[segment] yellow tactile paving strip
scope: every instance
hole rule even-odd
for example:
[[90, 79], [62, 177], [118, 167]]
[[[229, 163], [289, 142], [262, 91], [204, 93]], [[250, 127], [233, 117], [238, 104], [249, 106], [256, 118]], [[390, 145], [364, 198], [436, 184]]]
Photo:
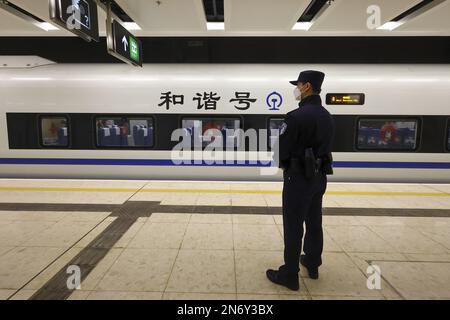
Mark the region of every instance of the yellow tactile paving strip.
[[139, 188], [78, 188], [74, 187], [72, 188], [66, 187], [0, 187], [0, 191], [46, 191], [69, 192], [135, 192], [139, 190]]
[[[64, 187], [0, 187], [0, 191], [45, 191], [68, 192], [129, 192], [148, 193], [197, 193], [220, 194], [274, 194], [276, 195], [281, 194], [281, 190], [252, 190], [230, 189], [186, 189], [164, 188], [141, 189], [137, 188], [80, 188], [72, 187], [74, 188]], [[407, 192], [365, 191], [328, 191], [325, 195], [350, 196], [348, 195], [361, 196], [395, 196], [432, 197], [450, 197], [450, 193], [446, 192]]]

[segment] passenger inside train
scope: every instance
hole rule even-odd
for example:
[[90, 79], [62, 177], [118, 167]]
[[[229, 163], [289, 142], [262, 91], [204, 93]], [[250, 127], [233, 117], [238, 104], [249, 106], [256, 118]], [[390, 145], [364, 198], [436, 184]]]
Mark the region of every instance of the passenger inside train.
[[41, 126], [42, 142], [44, 146], [68, 146], [68, 129], [65, 117], [63, 118], [54, 117], [48, 118], [41, 118]]
[[417, 129], [417, 121], [413, 120], [407, 121], [402, 120], [394, 121], [372, 120], [359, 121], [358, 140], [358, 149], [375, 149], [379, 148], [384, 149], [413, 150], [416, 148]]

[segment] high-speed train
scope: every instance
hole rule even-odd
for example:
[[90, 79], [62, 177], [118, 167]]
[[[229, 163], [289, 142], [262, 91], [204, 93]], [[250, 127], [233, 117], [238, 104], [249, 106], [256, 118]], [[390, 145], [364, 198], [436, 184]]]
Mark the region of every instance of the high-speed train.
[[[300, 71], [309, 69], [322, 70], [326, 75], [321, 94], [323, 104], [335, 118], [336, 134], [333, 146], [334, 172], [329, 181], [418, 182], [450, 182], [450, 65], [315, 65], [279, 64], [146, 64], [142, 69], [117, 64], [53, 64], [32, 68], [0, 68], [0, 177], [135, 179], [182, 179], [280, 181], [282, 172], [273, 165], [270, 147], [286, 113], [298, 107], [289, 81], [296, 79]], [[208, 150], [210, 143], [222, 142], [223, 149]], [[255, 132], [258, 140], [256, 147], [248, 141]], [[198, 147], [190, 152], [191, 144]], [[243, 141], [237, 134], [244, 134]]]

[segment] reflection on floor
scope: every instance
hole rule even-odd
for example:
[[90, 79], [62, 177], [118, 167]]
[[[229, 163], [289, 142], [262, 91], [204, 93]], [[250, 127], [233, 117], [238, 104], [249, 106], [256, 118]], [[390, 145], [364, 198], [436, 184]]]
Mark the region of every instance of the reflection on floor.
[[[301, 289], [297, 293], [274, 285], [265, 278], [265, 269], [279, 267], [283, 258], [282, 220], [280, 213], [282, 183], [127, 181], [17, 180], [0, 180], [0, 299], [319, 299], [450, 299], [450, 185], [398, 184], [344, 184], [330, 183], [325, 198], [324, 225], [325, 249], [319, 280], [310, 280], [302, 268]], [[77, 290], [67, 289], [67, 265], [79, 265], [81, 269], [81, 288]], [[367, 269], [369, 265], [378, 266], [381, 272], [381, 289], [371, 289], [366, 284], [374, 275]]]

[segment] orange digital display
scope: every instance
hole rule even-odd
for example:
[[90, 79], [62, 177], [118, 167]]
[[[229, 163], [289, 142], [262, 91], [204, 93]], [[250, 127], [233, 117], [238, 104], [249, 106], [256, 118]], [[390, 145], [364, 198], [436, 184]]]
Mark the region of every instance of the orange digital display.
[[365, 95], [362, 93], [353, 93], [349, 94], [337, 93], [330, 93], [326, 95], [326, 104], [331, 105], [364, 105], [365, 99]]

